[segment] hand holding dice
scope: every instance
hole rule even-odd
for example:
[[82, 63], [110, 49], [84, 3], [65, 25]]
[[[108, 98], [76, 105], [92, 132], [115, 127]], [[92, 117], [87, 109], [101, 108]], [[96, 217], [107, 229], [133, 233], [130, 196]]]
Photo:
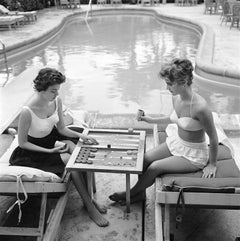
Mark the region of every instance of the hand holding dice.
[[145, 114], [143, 110], [139, 109], [137, 113], [137, 119], [138, 121], [142, 121], [142, 117], [146, 115]]

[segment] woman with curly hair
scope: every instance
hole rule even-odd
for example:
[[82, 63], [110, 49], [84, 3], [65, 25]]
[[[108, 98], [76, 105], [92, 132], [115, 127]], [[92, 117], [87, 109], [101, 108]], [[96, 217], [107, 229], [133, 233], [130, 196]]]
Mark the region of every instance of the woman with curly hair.
[[[71, 140], [78, 140], [79, 138], [86, 142], [97, 144], [97, 141], [89, 136], [71, 130], [65, 126], [63, 117], [62, 104], [61, 100], [58, 96], [60, 85], [65, 82], [65, 76], [60, 72], [51, 68], [42, 68], [33, 82], [36, 94], [27, 106], [24, 106], [20, 115], [18, 127], [18, 139], [19, 145], [14, 151], [10, 159], [10, 164], [12, 165], [33, 167], [60, 175], [62, 174], [73, 150], [75, 145]], [[82, 172], [72, 171], [71, 173], [73, 181], [77, 190], [81, 196], [90, 216], [97, 225], [102, 226], [107, 226], [109, 223], [100, 213], [106, 213], [106, 208], [100, 205], [94, 200], [91, 199], [87, 191], [86, 185]], [[66, 144], [60, 146], [56, 146], [56, 141], [60, 141]]]
[[[203, 170], [203, 177], [208, 178], [214, 178], [216, 173], [216, 162], [218, 154], [218, 138], [215, 126], [213, 120], [213, 116], [205, 99], [193, 91], [192, 87], [193, 73], [193, 65], [188, 59], [174, 59], [172, 62], [164, 66], [159, 74], [160, 78], [164, 79], [167, 85], [167, 88], [172, 95], [172, 100], [174, 109], [171, 115], [157, 118], [153, 118], [145, 115], [140, 117], [140, 120], [150, 123], [163, 123], [167, 124], [170, 122], [176, 123], [177, 127], [176, 135], [169, 136], [164, 143], [145, 153], [143, 168], [143, 173], [136, 184], [132, 188], [130, 193], [131, 197], [131, 202], [142, 200], [145, 198], [145, 189], [153, 184], [156, 177], [168, 173], [182, 173], [193, 172]], [[125, 201], [126, 192], [113, 193], [109, 198], [114, 201]], [[210, 143], [209, 147], [205, 138], [205, 133], [208, 135]]]

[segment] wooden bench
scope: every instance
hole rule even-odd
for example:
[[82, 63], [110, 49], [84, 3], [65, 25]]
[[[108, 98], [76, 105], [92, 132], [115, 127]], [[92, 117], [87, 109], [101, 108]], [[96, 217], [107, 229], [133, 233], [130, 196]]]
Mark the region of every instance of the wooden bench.
[[[53, 179], [47, 175], [41, 176], [36, 173], [40, 170], [33, 168], [31, 169], [38, 171], [36, 172], [25, 172], [26, 167], [9, 166], [8, 162], [11, 154], [18, 144], [16, 137], [10, 146], [1, 157], [0, 162], [0, 189], [1, 201], [5, 200], [4, 207], [1, 205], [1, 212], [8, 210], [11, 211], [15, 205], [20, 207], [19, 208], [18, 212], [21, 213], [21, 204], [28, 200], [28, 196], [36, 196], [41, 198], [41, 202], [40, 206], [38, 223], [37, 227], [27, 227], [19, 225], [6, 226], [5, 224], [10, 214], [5, 213], [4, 217], [1, 217], [0, 222], [0, 235], [15, 236], [33, 236], [37, 238], [37, 241], [53, 241], [56, 237], [61, 219], [64, 212], [68, 197], [72, 184], [70, 173], [66, 171], [61, 178]], [[53, 198], [56, 200], [52, 202], [50, 213], [47, 209], [48, 200]], [[32, 210], [36, 212], [36, 218], [38, 214], [38, 210]], [[21, 167], [23, 171], [18, 171]], [[19, 220], [21, 220], [21, 216], [19, 216]], [[14, 196], [18, 198], [13, 199]], [[24, 197], [23, 199], [20, 195]], [[48, 218], [47, 213], [49, 213]], [[5, 173], [7, 173], [5, 177]]]
[[0, 26], [7, 26], [9, 29], [10, 31], [12, 28], [12, 24], [15, 27], [20, 25], [20, 23], [25, 21], [25, 17], [23, 16], [18, 15], [20, 16], [15, 15], [17, 16], [0, 16]]
[[[23, 182], [25, 190], [29, 195], [33, 194], [37, 194], [41, 196], [41, 203], [39, 219], [38, 227], [3, 227], [5, 226], [0, 227], [0, 235], [17, 236], [32, 236], [37, 237], [37, 241], [53, 241], [57, 235], [58, 230], [65, 207], [67, 202], [70, 189], [72, 184], [70, 176], [70, 173], [66, 173], [61, 183], [43, 182]], [[16, 194], [17, 190], [16, 186], [16, 182], [0, 182], [0, 191], [1, 195], [12, 195]], [[50, 213], [48, 219], [46, 216], [46, 211], [48, 195], [54, 193], [58, 193], [58, 199], [55, 207]], [[18, 192], [23, 194], [22, 189]], [[46, 228], [44, 227], [46, 223]], [[47, 223], [44, 221], [47, 220]]]

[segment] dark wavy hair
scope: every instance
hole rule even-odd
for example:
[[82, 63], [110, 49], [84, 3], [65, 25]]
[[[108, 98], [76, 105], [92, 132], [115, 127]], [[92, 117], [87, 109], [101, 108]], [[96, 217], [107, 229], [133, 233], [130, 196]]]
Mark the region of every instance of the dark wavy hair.
[[172, 83], [176, 83], [181, 85], [186, 84], [190, 86], [192, 84], [193, 74], [193, 66], [190, 60], [186, 59], [181, 59], [178, 58], [174, 59], [169, 63], [165, 65], [164, 65], [159, 74], [160, 77], [166, 79], [167, 79]]
[[64, 83], [66, 78], [65, 77], [62, 73], [57, 70], [53, 68], [48, 68], [48, 67], [40, 70], [37, 76], [33, 81], [34, 87], [35, 90], [39, 92], [42, 91], [46, 91], [49, 87], [50, 86]]

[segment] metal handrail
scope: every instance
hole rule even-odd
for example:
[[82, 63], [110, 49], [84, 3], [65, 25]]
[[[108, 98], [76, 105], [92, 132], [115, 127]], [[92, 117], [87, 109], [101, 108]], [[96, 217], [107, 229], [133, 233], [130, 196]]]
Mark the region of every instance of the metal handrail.
[[5, 64], [7, 72], [8, 73], [9, 73], [8, 68], [7, 57], [6, 52], [6, 48], [4, 43], [0, 40], [0, 44], [1, 42], [3, 52]]
[[89, 0], [88, 9], [86, 13], [85, 20], [89, 19], [88, 18], [89, 12], [90, 10], [92, 14], [92, 0]]
[[7, 83], [9, 75], [8, 62], [7, 61], [6, 48], [4, 43], [0, 40], [0, 42], [2, 46], [3, 53], [5, 65], [7, 74], [7, 79], [4, 83], [3, 86]]

